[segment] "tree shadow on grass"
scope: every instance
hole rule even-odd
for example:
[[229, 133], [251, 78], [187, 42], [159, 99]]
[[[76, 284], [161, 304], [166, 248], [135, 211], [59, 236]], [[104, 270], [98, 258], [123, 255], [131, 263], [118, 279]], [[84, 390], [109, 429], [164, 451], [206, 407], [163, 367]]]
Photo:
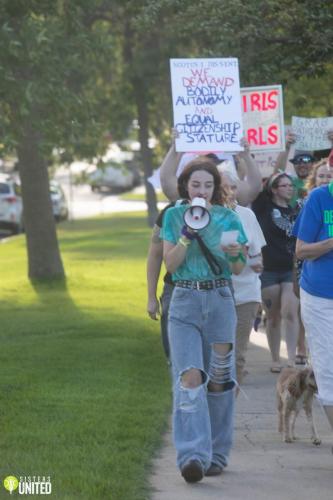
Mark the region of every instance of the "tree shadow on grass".
[[0, 413], [2, 462], [0, 466], [1, 478], [11, 474], [19, 476], [50, 475], [54, 498], [73, 498], [102, 499], [111, 497], [120, 498], [147, 498], [146, 469], [149, 465], [154, 450], [161, 440], [162, 431], [166, 428], [169, 405], [169, 378], [156, 324], [139, 315], [122, 313], [117, 305], [98, 307], [98, 303], [84, 308], [77, 306], [71, 296], [71, 283], [70, 282], [34, 283], [33, 288], [36, 293], [36, 300], [24, 305], [20, 298], [0, 304], [2, 322], [0, 363], [2, 368], [0, 384]]
[[[0, 475], [51, 475], [53, 497], [64, 499], [147, 498], [146, 472], [154, 449], [161, 441], [162, 431], [166, 428], [170, 397], [169, 374], [163, 353], [157, 324], [145, 317], [145, 279], [141, 276], [150, 229], [146, 227], [143, 216], [131, 216], [80, 221], [62, 226], [59, 230], [61, 245], [66, 248], [66, 269], [69, 280], [29, 284], [27, 280], [17, 280], [3, 289], [3, 298], [0, 304], [1, 323], [0, 340], [1, 344], [0, 357], [1, 372], [0, 385], [0, 447], [2, 456]], [[116, 260], [116, 265], [105, 264], [106, 276], [101, 272], [94, 274], [97, 259]], [[76, 266], [77, 259], [85, 259], [87, 263]], [[131, 274], [124, 268], [131, 265]], [[138, 274], [137, 267], [139, 262], [141, 267]]]

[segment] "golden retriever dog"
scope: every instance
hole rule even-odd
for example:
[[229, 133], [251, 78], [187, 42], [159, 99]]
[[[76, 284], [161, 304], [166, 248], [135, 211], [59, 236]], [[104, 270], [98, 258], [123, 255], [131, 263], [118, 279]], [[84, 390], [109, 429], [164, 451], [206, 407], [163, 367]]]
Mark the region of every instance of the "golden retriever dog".
[[[295, 434], [295, 422], [298, 414], [303, 406], [307, 419], [311, 427], [311, 439], [313, 444], [320, 445], [321, 441], [318, 437], [314, 423], [312, 413], [312, 407], [314, 394], [317, 393], [317, 386], [313, 370], [309, 367], [300, 370], [296, 368], [284, 368], [280, 374], [277, 381], [277, 395], [279, 418], [279, 432], [283, 434], [283, 438], [286, 443], [290, 443], [296, 439]], [[290, 426], [291, 415], [293, 415], [292, 421]]]

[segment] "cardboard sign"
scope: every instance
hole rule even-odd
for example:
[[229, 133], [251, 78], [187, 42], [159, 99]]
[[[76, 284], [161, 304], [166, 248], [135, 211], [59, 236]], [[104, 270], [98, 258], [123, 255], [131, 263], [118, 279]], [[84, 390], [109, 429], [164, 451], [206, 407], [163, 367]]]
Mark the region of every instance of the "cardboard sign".
[[261, 174], [262, 178], [266, 178], [273, 174], [279, 152], [255, 152], [254, 156], [255, 162]]
[[292, 129], [296, 136], [295, 149], [302, 151], [314, 151], [318, 150], [331, 149], [332, 145], [327, 136], [328, 131], [333, 129], [333, 117], [317, 118], [307, 118], [292, 116]]
[[174, 122], [174, 127], [178, 132], [180, 137], [176, 139], [176, 151], [193, 152], [222, 151], [226, 152], [243, 150], [239, 143], [243, 134], [242, 117], [240, 95], [238, 58], [218, 58], [214, 59], [170, 59]]
[[285, 139], [283, 110], [282, 85], [273, 85], [271, 86], [241, 88], [243, 118], [244, 134], [249, 143], [251, 151], [283, 151], [285, 148]]

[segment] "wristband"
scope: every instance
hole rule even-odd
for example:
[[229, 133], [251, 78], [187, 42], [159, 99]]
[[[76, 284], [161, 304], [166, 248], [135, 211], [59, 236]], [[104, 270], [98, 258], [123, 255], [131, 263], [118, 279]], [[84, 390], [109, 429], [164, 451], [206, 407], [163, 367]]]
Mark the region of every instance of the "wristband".
[[183, 239], [185, 238], [180, 237], [178, 241], [179, 244], [185, 247], [188, 247], [190, 245], [191, 241], [189, 240]]
[[233, 256], [228, 256], [228, 260], [233, 263], [237, 262], [239, 260], [243, 262], [244, 263], [246, 263], [246, 259], [241, 251], [237, 256], [231, 257]]
[[186, 236], [184, 237], [188, 239], [189, 240], [194, 240], [195, 238], [195, 234], [190, 233], [187, 229], [186, 225], [184, 225], [181, 231], [181, 235]]

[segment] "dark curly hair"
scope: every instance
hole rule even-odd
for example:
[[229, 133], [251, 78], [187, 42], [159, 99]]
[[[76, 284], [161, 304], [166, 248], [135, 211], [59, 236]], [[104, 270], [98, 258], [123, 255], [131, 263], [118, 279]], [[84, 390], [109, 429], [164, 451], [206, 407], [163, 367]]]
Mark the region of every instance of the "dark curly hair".
[[226, 206], [230, 206], [229, 195], [226, 189], [223, 188], [221, 182], [221, 178], [216, 166], [215, 162], [205, 156], [199, 156], [187, 164], [183, 171], [178, 179], [178, 190], [180, 197], [185, 199], [189, 199], [189, 195], [187, 189], [188, 183], [192, 174], [197, 171], [205, 171], [213, 176], [214, 183], [214, 188], [212, 197], [211, 202], [213, 204], [217, 204]]

